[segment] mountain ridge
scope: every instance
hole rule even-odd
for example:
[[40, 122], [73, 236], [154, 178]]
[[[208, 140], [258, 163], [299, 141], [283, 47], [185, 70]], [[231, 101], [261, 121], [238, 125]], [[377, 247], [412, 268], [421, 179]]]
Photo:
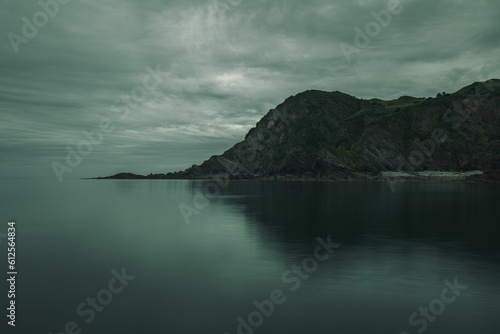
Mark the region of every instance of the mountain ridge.
[[[405, 95], [393, 100], [361, 99], [338, 91], [328, 92], [317, 90], [308, 90], [289, 97], [259, 120], [254, 128], [250, 129], [243, 140], [221, 154], [212, 156], [199, 165], [194, 165], [182, 171], [163, 174], [151, 174], [146, 176], [123, 173], [104, 178], [173, 179], [207, 179], [228, 176], [234, 179], [299, 179], [368, 180], [380, 178], [384, 172], [397, 172], [413, 174], [425, 171], [467, 172], [479, 170], [488, 175], [497, 175], [500, 168], [500, 79], [492, 79], [482, 82], [476, 82], [450, 94], [440, 92], [435, 98], [417, 98]], [[483, 176], [467, 177], [483, 180], [488, 177]]]

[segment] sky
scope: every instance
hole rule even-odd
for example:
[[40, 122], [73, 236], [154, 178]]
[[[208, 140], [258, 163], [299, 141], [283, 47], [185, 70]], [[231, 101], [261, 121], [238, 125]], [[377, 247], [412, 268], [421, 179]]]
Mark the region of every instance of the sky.
[[260, 118], [288, 97], [310, 89], [344, 92], [360, 98], [392, 99], [404, 95], [420, 97], [434, 96], [439, 92], [453, 92], [473, 82], [500, 77], [500, 35], [499, 4], [497, 0], [307, 0], [171, 0], [61, 0], [19, 1], [0, 0], [0, 133], [0, 178], [46, 178], [61, 182], [70, 179], [110, 175], [125, 171], [143, 174], [182, 170], [223, 152], [241, 140]]

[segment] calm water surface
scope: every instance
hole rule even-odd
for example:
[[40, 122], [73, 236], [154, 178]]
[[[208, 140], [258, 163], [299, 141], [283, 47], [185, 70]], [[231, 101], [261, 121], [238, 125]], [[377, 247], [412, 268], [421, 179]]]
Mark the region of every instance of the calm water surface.
[[[73, 180], [60, 184], [52, 180], [0, 180], [0, 233], [5, 233], [8, 219], [17, 221], [17, 333], [63, 333], [67, 322], [74, 321], [84, 333], [238, 333], [238, 316], [245, 319], [257, 309], [253, 302], [267, 300], [274, 289], [282, 290], [285, 300], [256, 328], [239, 329], [241, 333], [420, 333], [469, 333], [498, 334], [500, 330], [500, 186], [473, 184], [407, 183], [397, 184], [395, 193], [384, 183], [280, 182], [233, 181], [186, 222], [179, 209], [180, 204], [195, 208], [193, 202], [203, 204], [196, 195], [206, 183], [198, 181]], [[314, 254], [319, 238], [328, 238], [342, 245], [300, 284], [283, 281], [283, 273], [295, 278], [288, 270]], [[77, 307], [108, 287], [114, 269], [120, 271], [136, 277], [91, 319], [89, 313], [83, 316], [77, 313]], [[445, 280], [455, 281], [466, 287], [449, 305], [440, 301]], [[0, 238], [2, 288], [0, 306], [5, 311], [6, 238]], [[429, 304], [440, 314], [425, 317], [418, 314], [420, 308], [429, 308]], [[417, 324], [411, 325], [409, 319], [415, 311]], [[6, 318], [2, 310], [2, 328]]]

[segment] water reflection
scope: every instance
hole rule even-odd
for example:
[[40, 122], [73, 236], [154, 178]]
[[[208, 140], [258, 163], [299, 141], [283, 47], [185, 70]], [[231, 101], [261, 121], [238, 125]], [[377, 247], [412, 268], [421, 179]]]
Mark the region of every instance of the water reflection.
[[[495, 223], [495, 217], [500, 217], [500, 189], [486, 185], [451, 183], [415, 183], [411, 182], [398, 184], [397, 192], [391, 192], [386, 183], [289, 182], [241, 181], [233, 181], [226, 187], [221, 189], [219, 195], [209, 200], [213, 204], [222, 204], [242, 210], [247, 218], [257, 225], [263, 231], [279, 233], [285, 242], [331, 234], [339, 241], [352, 243], [369, 235], [395, 239], [423, 241], [432, 244], [451, 242], [478, 249], [499, 249], [498, 237], [500, 226]], [[192, 193], [203, 192], [203, 187], [207, 182], [195, 181], [190, 183]]]
[[[179, 203], [194, 206], [193, 200], [206, 183], [201, 181], [106, 180], [35, 184], [31, 181], [12, 181], [9, 187], [15, 190], [1, 197], [6, 209], [2, 213], [4, 221], [13, 217], [19, 220], [20, 250], [23, 278], [19, 283], [19, 304], [23, 306], [21, 332], [59, 332], [67, 321], [73, 319], [84, 325], [75, 313], [75, 306], [104, 287], [111, 269], [125, 267], [138, 278], [84, 332], [105, 333], [170, 332], [175, 333], [235, 333], [236, 319], [254, 310], [253, 301], [268, 298], [271, 290], [280, 288], [287, 292], [287, 300], [254, 334], [297, 333], [398, 333], [403, 330], [417, 333], [408, 323], [409, 315], [439, 296], [445, 279], [452, 280], [456, 277], [470, 287], [425, 333], [498, 333], [500, 261], [498, 244], [499, 188], [481, 185], [401, 183], [394, 194], [384, 183], [279, 182], [232, 181], [186, 224], [179, 210]], [[283, 273], [313, 254], [316, 238], [330, 235], [343, 245], [293, 294], [282, 280]]]
[[[488, 185], [448, 183], [406, 183], [398, 185], [398, 191], [393, 193], [385, 183], [281, 182], [256, 182], [234, 181], [221, 190], [220, 195], [210, 200], [210, 205], [240, 211], [263, 243], [263, 248], [270, 247], [275, 250], [273, 261], [289, 267], [309, 255], [317, 237], [330, 235], [343, 244], [337, 255], [319, 269], [312, 281], [306, 283], [305, 291], [294, 296], [298, 303], [292, 312], [309, 315], [308, 325], [315, 320], [315, 326], [327, 330], [334, 327], [344, 333], [370, 332], [378, 333], [404, 330], [416, 332], [408, 323], [408, 317], [417, 309], [438, 297], [445, 279], [453, 281], [456, 277], [471, 288], [446, 316], [447, 320], [429, 326], [429, 333], [467, 332], [478, 330], [491, 334], [497, 330], [495, 315], [500, 309], [495, 301], [500, 295], [497, 283], [500, 278], [500, 258], [499, 227], [494, 218], [499, 216], [500, 189]], [[204, 183], [197, 181], [190, 184], [190, 190], [194, 193], [202, 192]], [[480, 323], [471, 323], [465, 320], [469, 314], [482, 319]], [[364, 317], [370, 321], [360, 323], [359, 319]], [[335, 310], [336, 314], [333, 320], [329, 314]]]

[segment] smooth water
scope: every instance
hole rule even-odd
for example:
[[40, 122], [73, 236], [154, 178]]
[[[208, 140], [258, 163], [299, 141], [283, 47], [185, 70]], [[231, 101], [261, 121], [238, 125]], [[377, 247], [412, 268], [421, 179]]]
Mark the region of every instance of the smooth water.
[[[17, 243], [16, 332], [23, 333], [138, 333], [395, 333], [467, 333], [498, 334], [500, 329], [500, 186], [448, 183], [400, 183], [393, 193], [386, 183], [284, 182], [231, 181], [206, 203], [201, 195], [206, 181], [87, 180], [66, 181], [61, 184], [51, 180], [0, 180], [0, 233], [6, 233], [8, 220], [17, 221]], [[328, 239], [341, 244], [327, 259], [310, 268], [311, 273], [294, 274], [290, 270], [315, 254], [319, 238]], [[283, 292], [269, 317], [261, 316], [253, 302], [268, 300], [275, 289]], [[0, 245], [2, 288], [0, 299], [1, 310], [6, 310], [6, 240], [4, 235]], [[109, 293], [112, 270], [121, 271], [133, 276], [119, 292]], [[462, 289], [443, 295], [449, 303], [443, 302], [442, 291], [456, 279]], [[178, 206], [194, 210], [188, 225]], [[99, 295], [97, 310], [85, 303]], [[239, 328], [238, 316], [251, 324]], [[424, 315], [418, 314], [420, 307], [433, 310]], [[6, 323], [6, 311], [2, 311], [2, 328]], [[120, 284], [114, 279], [112, 287], [116, 290]], [[321, 255], [329, 254], [321, 247]], [[413, 315], [413, 326], [408, 320]]]

